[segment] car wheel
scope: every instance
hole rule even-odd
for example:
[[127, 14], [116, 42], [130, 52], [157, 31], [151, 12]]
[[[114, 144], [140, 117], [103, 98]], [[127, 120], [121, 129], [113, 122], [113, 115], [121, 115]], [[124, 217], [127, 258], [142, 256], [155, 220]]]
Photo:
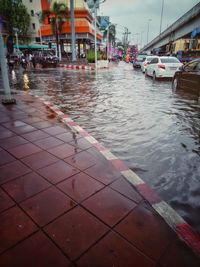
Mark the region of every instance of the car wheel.
[[145, 68], [145, 72], [143, 73], [145, 73], [145, 77], [149, 76], [147, 74], [147, 70]]
[[153, 73], [153, 80], [155, 81], [157, 78], [155, 70]]
[[178, 78], [176, 77], [174, 77], [172, 83], [172, 90], [175, 91], [177, 90], [179, 86], [178, 85]]

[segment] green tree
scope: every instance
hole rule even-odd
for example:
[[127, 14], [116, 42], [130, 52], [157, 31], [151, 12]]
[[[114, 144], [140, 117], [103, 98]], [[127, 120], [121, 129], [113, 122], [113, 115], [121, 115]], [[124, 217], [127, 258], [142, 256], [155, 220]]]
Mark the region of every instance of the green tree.
[[108, 27], [110, 28], [107, 28], [104, 32], [104, 36], [103, 34], [104, 39], [107, 39], [108, 32], [109, 30], [109, 37], [108, 35], [109, 39], [109, 44], [110, 42], [112, 46], [115, 47], [116, 35], [116, 28], [114, 24], [112, 24]]
[[28, 28], [29, 30], [30, 20], [30, 16], [27, 10], [27, 9], [22, 2], [22, 0], [0, 0], [0, 16], [2, 16], [8, 23], [10, 30], [11, 34], [12, 32], [13, 34], [14, 28], [18, 29], [20, 35], [24, 37], [27, 36]]
[[57, 54], [58, 56], [59, 54], [59, 36], [62, 32], [62, 28], [63, 24], [67, 19], [68, 15], [68, 9], [67, 5], [63, 3], [53, 2], [53, 4], [51, 6], [50, 10], [44, 10], [42, 14], [42, 18], [43, 22], [47, 17], [48, 19], [48, 20], [51, 25], [53, 34], [54, 34], [56, 38]]

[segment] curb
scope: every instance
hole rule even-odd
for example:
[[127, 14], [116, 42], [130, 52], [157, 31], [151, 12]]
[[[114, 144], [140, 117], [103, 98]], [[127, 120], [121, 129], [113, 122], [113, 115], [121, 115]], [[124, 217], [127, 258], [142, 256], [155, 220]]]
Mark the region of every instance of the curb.
[[95, 68], [90, 66], [84, 65], [71, 65], [63, 64], [59, 64], [58, 67], [70, 69], [83, 70], [91, 70], [89, 71], [95, 70]]
[[44, 103], [44, 105], [57, 115], [58, 118], [74, 132], [79, 134], [94, 146], [95, 146], [100, 153], [109, 161], [110, 161], [113, 165], [122, 175], [125, 179], [129, 181], [143, 197], [146, 200], [150, 203], [153, 208], [177, 234], [181, 240], [182, 240], [200, 257], [200, 235], [187, 223], [185, 221], [175, 210], [159, 197], [159, 195], [146, 183], [135, 173], [127, 167], [125, 163], [116, 157], [110, 150], [106, 148], [102, 145], [93, 137], [86, 131], [75, 122], [69, 116], [65, 114], [60, 110], [58, 106], [52, 104], [39, 96], [34, 96], [38, 98]]

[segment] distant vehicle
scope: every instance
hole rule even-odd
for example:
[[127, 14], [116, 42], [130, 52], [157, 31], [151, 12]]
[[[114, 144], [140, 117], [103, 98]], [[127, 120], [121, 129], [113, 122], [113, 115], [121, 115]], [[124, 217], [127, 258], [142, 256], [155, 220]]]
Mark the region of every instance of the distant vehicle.
[[145, 73], [145, 71], [148, 65], [151, 61], [151, 60], [155, 58], [155, 56], [146, 56], [145, 60], [142, 62], [141, 67], [142, 72]]
[[138, 56], [133, 60], [133, 68], [141, 68], [141, 66], [145, 59], [146, 59], [146, 55], [141, 54], [143, 55], [138, 54], [140, 55], [136, 55]]
[[59, 58], [54, 54], [53, 50], [48, 49], [46, 50], [42, 49], [44, 50], [38, 50], [33, 52], [34, 60], [35, 58], [35, 63], [37, 63], [41, 64], [43, 68], [46, 67], [56, 67], [59, 61]]
[[200, 92], [200, 59], [198, 59], [193, 61], [192, 61], [185, 65], [179, 68], [179, 70], [175, 72], [172, 83], [172, 87], [174, 90], [181, 89], [185, 89], [192, 92], [196, 91]]
[[190, 50], [186, 51], [181, 50], [177, 51], [176, 56], [180, 61], [181, 62], [185, 64], [189, 62], [198, 58], [200, 58], [200, 50]]
[[146, 69], [145, 72], [146, 75], [149, 76], [153, 77], [154, 80], [160, 78], [173, 78], [174, 74], [177, 70], [178, 68], [182, 66], [182, 63], [175, 57], [158, 57], [158, 56], [151, 60]]

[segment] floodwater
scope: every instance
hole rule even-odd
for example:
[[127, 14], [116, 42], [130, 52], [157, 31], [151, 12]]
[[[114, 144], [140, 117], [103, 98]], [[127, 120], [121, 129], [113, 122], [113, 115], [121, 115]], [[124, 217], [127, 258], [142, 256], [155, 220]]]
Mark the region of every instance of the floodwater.
[[121, 62], [117, 65], [113, 65], [109, 70], [101, 70], [96, 74], [85, 71], [74, 71], [62, 69], [28, 71], [21, 75], [22, 79], [16, 78], [20, 85], [26, 90], [31, 90], [49, 99], [55, 104], [59, 105], [62, 111], [70, 115], [74, 120], [114, 153], [118, 157], [125, 161], [127, 165], [156, 190], [164, 200], [170, 204], [183, 218], [200, 232], [200, 107], [200, 100], [198, 95], [192, 95], [185, 92], [173, 92], [171, 88], [171, 81], [157, 81], [153, 82], [151, 78], [147, 78], [138, 70], [133, 70], [132, 65]]

